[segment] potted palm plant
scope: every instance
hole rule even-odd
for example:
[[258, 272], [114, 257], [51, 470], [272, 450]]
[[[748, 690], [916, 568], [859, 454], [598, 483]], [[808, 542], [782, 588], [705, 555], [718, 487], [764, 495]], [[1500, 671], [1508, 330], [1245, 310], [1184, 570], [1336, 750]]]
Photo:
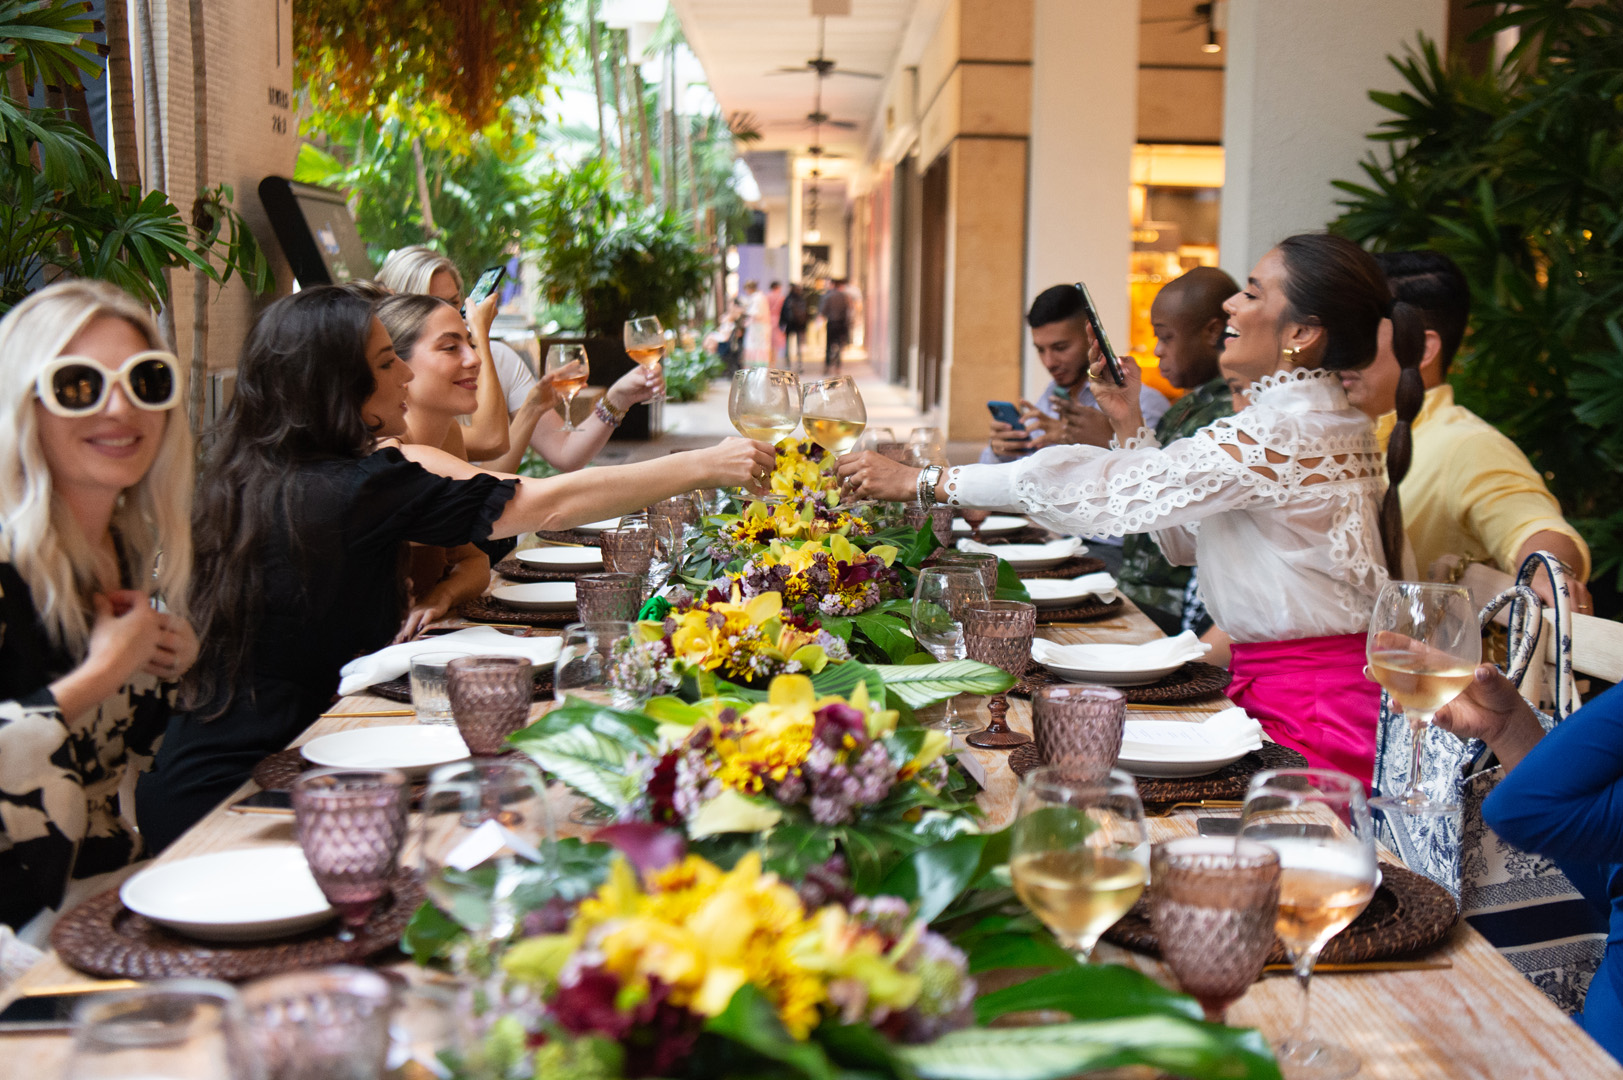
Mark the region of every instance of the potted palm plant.
[[[645, 208], [623, 192], [610, 164], [597, 159], [553, 174], [541, 182], [537, 226], [538, 266], [546, 298], [556, 304], [573, 298], [580, 306], [583, 321], [576, 334], [558, 334], [541, 342], [543, 347], [556, 342], [584, 342], [590, 360], [592, 384], [606, 386], [629, 370], [633, 363], [624, 350], [622, 334], [626, 319], [653, 314], [669, 328], [675, 326], [683, 307], [698, 298], [709, 285], [714, 260], [700, 245], [680, 213]], [[616, 435], [626, 438], [647, 438], [659, 431], [658, 417], [648, 406], [636, 406]]]

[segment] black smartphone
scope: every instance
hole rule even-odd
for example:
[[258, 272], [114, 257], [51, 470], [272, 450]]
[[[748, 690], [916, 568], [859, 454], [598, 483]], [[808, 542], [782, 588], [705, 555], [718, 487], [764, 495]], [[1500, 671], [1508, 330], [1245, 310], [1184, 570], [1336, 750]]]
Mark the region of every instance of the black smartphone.
[[1026, 431], [1019, 409], [1012, 403], [1007, 401], [988, 401], [988, 408], [993, 419], [1008, 425], [1020, 431]]
[[1237, 837], [1242, 819], [1238, 816], [1231, 817], [1200, 817], [1196, 819], [1197, 833], [1202, 836], [1219, 837]]
[[261, 790], [230, 805], [229, 810], [242, 813], [292, 813], [291, 795], [288, 791]]
[[1080, 292], [1083, 300], [1085, 316], [1103, 355], [1107, 369], [1113, 381], [1118, 387], [1125, 386], [1125, 378], [1120, 362], [1110, 344], [1090, 294], [1084, 282], [1078, 282], [1074, 285]]
[[138, 984], [133, 982], [115, 984], [99, 983], [85, 985], [82, 991], [72, 987], [62, 987], [62, 992], [20, 996], [0, 1013], [0, 1035], [67, 1031], [71, 1029], [73, 1014], [79, 1003], [90, 997], [116, 990], [137, 988]]
[[505, 278], [506, 272], [505, 266], [499, 265], [485, 270], [476, 281], [466, 298], [466, 305], [470, 307], [480, 303], [492, 294]]

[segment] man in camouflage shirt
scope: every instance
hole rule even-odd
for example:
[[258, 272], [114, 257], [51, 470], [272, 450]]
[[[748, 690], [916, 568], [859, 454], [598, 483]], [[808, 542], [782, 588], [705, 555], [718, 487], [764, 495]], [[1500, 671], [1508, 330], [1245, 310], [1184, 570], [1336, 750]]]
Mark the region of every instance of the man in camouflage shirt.
[[[1151, 321], [1157, 340], [1155, 351], [1162, 375], [1176, 387], [1186, 390], [1154, 427], [1162, 447], [1232, 413], [1231, 393], [1217, 370], [1226, 320], [1221, 304], [1239, 290], [1227, 273], [1212, 267], [1196, 267], [1161, 288], [1151, 307]], [[1118, 577], [1119, 588], [1168, 634], [1177, 634], [1182, 628], [1185, 590], [1193, 568], [1168, 564], [1150, 535], [1126, 536], [1123, 548], [1123, 565]]]

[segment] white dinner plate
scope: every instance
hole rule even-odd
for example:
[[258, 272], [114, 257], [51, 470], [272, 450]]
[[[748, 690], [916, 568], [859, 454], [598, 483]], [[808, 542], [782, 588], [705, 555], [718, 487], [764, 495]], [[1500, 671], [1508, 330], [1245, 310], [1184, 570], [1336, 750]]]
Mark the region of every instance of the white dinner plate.
[[[1033, 603], [1039, 610], [1072, 606], [1087, 597], [1099, 595], [1095, 590], [1080, 586], [1074, 581], [1063, 579], [1032, 579], [1022, 582]], [[1114, 590], [1105, 590], [1101, 599], [1107, 600], [1114, 596]]]
[[157, 864], [128, 878], [119, 890], [124, 906], [158, 924], [197, 939], [226, 942], [261, 940], [291, 935], [313, 928], [330, 919], [334, 912], [310, 873], [303, 851], [293, 844], [212, 853], [177, 861]]
[[1196, 760], [1148, 760], [1131, 758], [1124, 752], [1117, 762], [1118, 767], [1134, 775], [1149, 778], [1180, 778], [1200, 776], [1215, 772], [1238, 760], [1246, 754], [1248, 749], [1219, 757]]
[[545, 546], [517, 552], [516, 556], [520, 561], [545, 568], [565, 570], [582, 570], [600, 568], [602, 564], [601, 548], [595, 546], [577, 547], [560, 547]]
[[995, 553], [1017, 571], [1050, 569], [1076, 556], [1074, 548], [1066, 548], [1061, 541], [1051, 544], [1008, 544], [995, 547]]
[[[1006, 534], [1018, 531], [1030, 525], [1029, 520], [1023, 517], [1000, 515], [991, 515], [982, 523], [980, 534], [984, 536]], [[956, 518], [953, 524], [953, 534], [967, 536], [972, 535], [973, 531], [969, 523], [961, 518]]]
[[545, 582], [509, 585], [492, 589], [490, 596], [502, 605], [525, 611], [554, 612], [574, 610], [577, 604], [576, 585], [571, 581]]
[[586, 532], [598, 532], [618, 528], [622, 518], [614, 517], [577, 526], [575, 531]]
[[318, 766], [358, 769], [398, 769], [413, 777], [425, 776], [433, 767], [465, 759], [471, 755], [456, 728], [444, 725], [416, 725], [412, 724], [363, 728], [337, 732], [314, 739], [299, 748], [305, 759]]

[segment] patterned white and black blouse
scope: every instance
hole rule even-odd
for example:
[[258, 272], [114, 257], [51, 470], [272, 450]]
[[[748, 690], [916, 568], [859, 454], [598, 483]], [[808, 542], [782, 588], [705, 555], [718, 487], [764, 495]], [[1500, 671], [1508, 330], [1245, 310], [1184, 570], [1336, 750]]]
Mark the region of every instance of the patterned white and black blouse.
[[41, 910], [58, 906], [70, 880], [90, 877], [124, 867], [141, 853], [140, 839], [120, 820], [119, 789], [127, 771], [149, 765], [169, 717], [173, 686], [139, 672], [126, 685], [80, 718], [66, 720], [48, 686], [72, 670], [78, 661], [52, 644], [39, 620], [29, 589], [12, 564], [0, 562], [0, 922], [19, 928]]

